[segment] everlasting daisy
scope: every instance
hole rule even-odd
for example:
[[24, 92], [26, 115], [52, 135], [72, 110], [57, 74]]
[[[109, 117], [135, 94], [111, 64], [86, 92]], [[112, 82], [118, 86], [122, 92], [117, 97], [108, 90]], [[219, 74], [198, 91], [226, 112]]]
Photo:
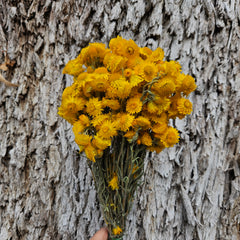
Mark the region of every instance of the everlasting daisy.
[[108, 74], [97, 74], [96, 73], [95, 78], [92, 82], [91, 80], [91, 86], [94, 91], [102, 92], [106, 91], [109, 85], [108, 78]]
[[91, 122], [94, 127], [98, 130], [99, 130], [99, 129], [105, 121], [110, 119], [110, 118], [109, 114], [100, 114], [93, 118]]
[[140, 101], [140, 97], [132, 97], [134, 98], [129, 98], [127, 101], [126, 107], [126, 111], [131, 114], [139, 113], [142, 109], [142, 104], [143, 106], [141, 99]]
[[122, 229], [118, 226], [115, 227], [115, 229], [114, 227], [112, 231], [114, 235], [120, 235], [118, 234], [122, 233]]
[[100, 126], [98, 134], [99, 134], [98, 136], [104, 139], [108, 139], [112, 137], [117, 135], [117, 131], [115, 125], [110, 121], [108, 120], [106, 121]]
[[169, 109], [171, 102], [169, 98], [165, 97], [163, 97], [155, 96], [154, 99], [155, 104], [157, 105], [158, 109], [157, 113], [158, 115], [165, 111]]
[[111, 73], [115, 73], [120, 71], [125, 68], [127, 60], [129, 60], [126, 58], [115, 54], [109, 53], [105, 56], [105, 57], [103, 62], [105, 66]]
[[139, 52], [139, 48], [137, 44], [131, 39], [129, 40], [127, 40], [124, 45], [123, 51], [123, 55], [128, 58], [134, 58], [138, 56]]
[[156, 123], [158, 124], [154, 124], [152, 128], [153, 132], [159, 134], [164, 134], [168, 128], [168, 125], [165, 123]]
[[177, 108], [179, 113], [184, 115], [189, 114], [192, 112], [192, 104], [189, 100], [184, 98], [180, 98], [177, 102]]
[[146, 80], [144, 81], [151, 82], [157, 75], [157, 68], [155, 64], [150, 62], [145, 62], [141, 63], [142, 64], [136, 66], [134, 70], [137, 71], [135, 72]]
[[114, 123], [117, 129], [121, 131], [126, 131], [131, 127], [134, 120], [134, 116], [130, 115], [132, 114], [124, 113], [118, 113], [115, 118]]
[[177, 130], [178, 129], [172, 128], [174, 127], [169, 127], [164, 135], [161, 140], [162, 140], [163, 145], [166, 147], [171, 147], [175, 145], [177, 142], [178, 144], [179, 138], [179, 134]]
[[95, 159], [97, 155], [98, 157], [98, 152], [96, 148], [95, 148], [91, 143], [87, 145], [84, 150], [87, 158], [92, 161], [94, 162], [97, 160]]
[[89, 115], [94, 116], [101, 114], [102, 110], [101, 100], [100, 102], [98, 99], [99, 98], [91, 98], [86, 104], [86, 111]]
[[126, 44], [126, 40], [119, 36], [116, 37], [118, 38], [114, 38], [110, 40], [109, 45], [109, 46], [113, 53], [119, 55], [123, 55], [124, 53], [124, 45]]
[[114, 190], [119, 189], [118, 182], [118, 178], [116, 174], [115, 172], [113, 177], [109, 182], [109, 187], [113, 188], [111, 189]]
[[152, 52], [153, 53], [149, 56], [148, 60], [153, 62], [156, 63], [162, 62], [162, 61], [164, 57], [164, 53], [163, 49], [159, 48], [156, 49], [156, 50]]
[[151, 123], [149, 119], [146, 117], [141, 116], [137, 117], [134, 121], [133, 125], [137, 127], [142, 127], [140, 128], [146, 129], [150, 127]]
[[147, 47], [144, 47], [139, 49], [139, 54], [142, 59], [145, 60], [151, 55], [153, 51]]
[[182, 84], [179, 90], [183, 92], [186, 95], [188, 95], [196, 89], [197, 85], [196, 86], [195, 81], [193, 77], [189, 75], [185, 75], [187, 76], [182, 80]]
[[154, 84], [152, 90], [156, 91], [160, 96], [167, 96], [167, 97], [174, 93], [175, 91], [175, 85], [172, 79], [168, 77], [165, 77], [165, 78], [158, 80], [158, 82]]
[[116, 81], [112, 83], [113, 88], [115, 88], [116, 94], [119, 98], [124, 99], [122, 98], [127, 98], [129, 95], [131, 91], [131, 86], [129, 82], [124, 79], [126, 78], [122, 78], [118, 80], [116, 80]]
[[83, 132], [85, 128], [85, 125], [80, 121], [76, 121], [75, 123], [74, 121], [73, 128], [72, 129], [75, 136]]
[[140, 140], [141, 138], [141, 143], [149, 147], [150, 146], [152, 145], [152, 139], [149, 133], [145, 132], [144, 133], [141, 137]]
[[82, 63], [79, 58], [75, 58], [77, 59], [70, 60], [66, 65], [63, 70], [63, 74], [67, 74], [75, 76], [77, 76], [84, 71], [84, 69]]
[[107, 147], [111, 145], [111, 139], [104, 139], [100, 137], [97, 135], [94, 137], [93, 143], [98, 149], [103, 150], [107, 148]]
[[102, 101], [102, 106], [104, 107], [108, 107], [112, 109], [113, 110], [118, 110], [120, 108], [120, 104], [118, 100], [114, 99], [108, 99], [104, 98]]
[[90, 121], [88, 117], [84, 114], [82, 114], [79, 116], [79, 120], [82, 124], [83, 125], [86, 127], [90, 125]]
[[89, 144], [90, 144], [90, 143], [92, 139], [92, 137], [88, 135], [84, 134], [80, 134], [77, 132], [75, 132], [75, 142], [79, 145], [85, 146]]

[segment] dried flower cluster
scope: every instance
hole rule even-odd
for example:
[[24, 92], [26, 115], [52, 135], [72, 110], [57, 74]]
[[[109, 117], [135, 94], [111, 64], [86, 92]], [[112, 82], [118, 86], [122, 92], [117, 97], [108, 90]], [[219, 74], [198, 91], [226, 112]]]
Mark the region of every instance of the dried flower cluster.
[[186, 114], [190, 114], [192, 110], [192, 103], [186, 98], [196, 87], [195, 81], [192, 77], [181, 72], [181, 66], [175, 61], [163, 61], [164, 53], [162, 49], [158, 47], [154, 52], [146, 47], [140, 49], [133, 40], [126, 40], [118, 37], [111, 40], [108, 49], [101, 43], [93, 43], [83, 49], [77, 58], [68, 62], [63, 71], [63, 72], [74, 76], [74, 83], [65, 89], [62, 96], [62, 104], [59, 110], [59, 114], [73, 125], [73, 131], [75, 135], [75, 140], [81, 151], [85, 151], [87, 157], [93, 161], [97, 158], [102, 156], [104, 149], [110, 146], [113, 137], [120, 134], [125, 136], [130, 141], [137, 141], [138, 144], [146, 145], [150, 151], [155, 151], [160, 152], [163, 148], [172, 146], [178, 142], [179, 137], [178, 130], [168, 125], [169, 119], [178, 117], [183, 118]]
[[[127, 40], [119, 37], [111, 39], [108, 49], [103, 43], [90, 43], [88, 47], [84, 48], [76, 59], [70, 60], [64, 68], [63, 73], [73, 75], [73, 84], [65, 89], [62, 96], [62, 103], [59, 109], [59, 115], [72, 124], [76, 142], [80, 148], [95, 165], [90, 165], [94, 177], [101, 179], [99, 171], [102, 171], [102, 183], [98, 185], [97, 189], [106, 190], [106, 194], [100, 195], [100, 201], [105, 212], [112, 211], [111, 215], [105, 216], [107, 222], [111, 221], [113, 235], [121, 234], [125, 220], [119, 223], [117, 218], [129, 211], [129, 205], [123, 205], [122, 202], [132, 199], [135, 189], [129, 193], [126, 188], [131, 187], [142, 174], [142, 163], [139, 159], [144, 158], [146, 150], [161, 152], [164, 148], [171, 147], [179, 141], [179, 134], [176, 128], [169, 125], [169, 120], [177, 117], [181, 119], [192, 112], [192, 103], [186, 98], [197, 87], [192, 77], [181, 72], [181, 67], [179, 63], [174, 61], [164, 61], [164, 52], [160, 47], [153, 51], [146, 47], [141, 48], [132, 40]], [[120, 194], [120, 202], [113, 201], [115, 194]], [[120, 208], [117, 204], [122, 204]]]

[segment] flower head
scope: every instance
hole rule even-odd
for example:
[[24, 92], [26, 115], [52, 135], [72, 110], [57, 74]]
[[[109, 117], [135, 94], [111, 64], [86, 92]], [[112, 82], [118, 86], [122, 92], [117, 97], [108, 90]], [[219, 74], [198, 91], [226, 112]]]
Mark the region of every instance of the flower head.
[[172, 128], [174, 127], [169, 127], [166, 132], [162, 138], [162, 142], [165, 147], [171, 147], [177, 143], [178, 143], [179, 139], [179, 134], [177, 130], [178, 129]]
[[134, 120], [134, 116], [130, 115], [132, 114], [124, 113], [121, 112], [119, 113], [115, 116], [114, 124], [118, 130], [126, 132], [124, 131], [126, 131], [131, 127]]
[[133, 97], [128, 99], [126, 106], [126, 111], [131, 114], [139, 113], [142, 109], [142, 104], [143, 106], [141, 99], [140, 101], [140, 97], [136, 96], [138, 97]]
[[112, 85], [115, 90], [116, 95], [121, 99], [127, 98], [129, 95], [131, 91], [131, 86], [129, 82], [125, 80], [127, 79], [124, 78], [120, 78], [122, 79], [116, 80], [116, 81], [112, 83]]
[[192, 112], [192, 104], [189, 100], [184, 98], [180, 98], [177, 102], [177, 108], [179, 113], [184, 115], [189, 114]]
[[114, 227], [112, 231], [114, 235], [120, 235], [118, 234], [122, 233], [122, 229], [118, 226], [115, 227], [115, 229]]
[[94, 116], [101, 114], [102, 110], [101, 100], [100, 102], [98, 99], [99, 98], [90, 98], [88, 102], [86, 104], [86, 111], [89, 115]]
[[114, 190], [119, 189], [118, 180], [118, 178], [115, 172], [114, 175], [110, 181], [109, 182], [109, 187], [113, 188], [111, 189]]
[[108, 120], [106, 121], [101, 125], [99, 129], [98, 136], [104, 139], [108, 139], [112, 137], [117, 135], [117, 131], [115, 125], [110, 121]]
[[74, 76], [78, 76], [80, 73], [84, 72], [84, 70], [81, 60], [79, 58], [75, 58], [77, 59], [70, 60], [66, 65], [63, 70], [63, 74], [69, 74]]
[[98, 152], [96, 148], [95, 148], [91, 143], [87, 145], [84, 150], [87, 158], [94, 162], [97, 160], [95, 159], [98, 155]]
[[140, 64], [135, 67], [136, 74], [137, 73], [146, 80], [144, 81], [151, 82], [157, 75], [157, 68], [155, 64], [150, 62], [144, 62]]

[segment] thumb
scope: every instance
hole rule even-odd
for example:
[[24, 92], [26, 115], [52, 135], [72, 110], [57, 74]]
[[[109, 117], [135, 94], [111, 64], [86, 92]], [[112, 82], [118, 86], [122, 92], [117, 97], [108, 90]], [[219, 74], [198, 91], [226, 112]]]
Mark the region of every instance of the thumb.
[[107, 228], [101, 228], [100, 230], [95, 233], [95, 235], [89, 240], [107, 240], [108, 238], [108, 232]]

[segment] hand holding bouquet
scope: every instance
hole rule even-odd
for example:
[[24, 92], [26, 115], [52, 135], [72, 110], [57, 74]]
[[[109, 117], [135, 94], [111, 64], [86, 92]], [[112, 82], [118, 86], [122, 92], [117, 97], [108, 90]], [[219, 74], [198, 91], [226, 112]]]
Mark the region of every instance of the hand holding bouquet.
[[84, 48], [76, 59], [70, 60], [64, 68], [63, 73], [73, 75], [73, 84], [65, 89], [62, 96], [62, 103], [59, 109], [59, 115], [72, 124], [76, 142], [81, 152], [85, 152], [94, 180], [104, 218], [109, 230], [111, 239], [121, 239], [126, 228], [125, 224], [127, 216], [130, 210], [136, 188], [143, 173], [144, 158], [147, 150], [159, 153], [165, 148], [171, 147], [179, 141], [179, 134], [176, 128], [170, 126], [169, 120], [177, 117], [181, 119], [192, 112], [192, 103], [186, 98], [197, 87], [192, 77], [181, 72], [181, 65], [174, 61], [164, 61], [164, 52], [160, 47], [153, 51], [146, 47], [141, 48], [132, 40], [128, 40], [118, 37], [111, 39], [108, 49], [103, 43], [90, 43], [88, 47]]

